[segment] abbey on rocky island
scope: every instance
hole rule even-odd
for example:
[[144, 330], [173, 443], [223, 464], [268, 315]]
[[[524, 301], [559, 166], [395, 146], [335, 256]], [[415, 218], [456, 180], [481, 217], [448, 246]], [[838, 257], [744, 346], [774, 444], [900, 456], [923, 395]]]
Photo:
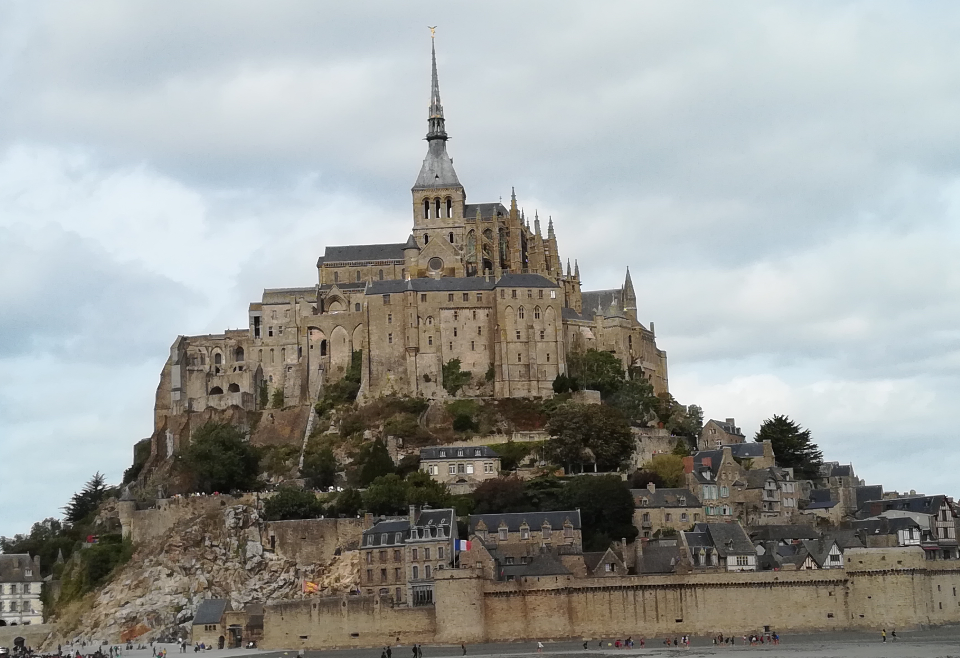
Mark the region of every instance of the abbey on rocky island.
[[613, 352], [627, 368], [648, 378], [657, 393], [668, 391], [666, 354], [656, 346], [653, 322], [648, 328], [637, 320], [637, 300], [628, 269], [622, 288], [582, 292], [579, 267], [562, 266], [553, 220], [548, 219], [545, 237], [536, 214], [532, 222], [519, 210], [514, 192], [508, 208], [499, 202], [470, 204], [447, 152], [447, 135], [440, 95], [434, 46], [426, 155], [412, 190], [413, 227], [404, 243], [328, 246], [317, 262], [318, 282], [305, 288], [265, 289], [261, 301], [249, 305], [249, 329], [199, 336], [179, 336], [172, 345], [157, 393], [155, 418], [158, 431], [167, 416], [212, 409], [259, 410], [265, 389], [272, 398], [279, 389], [287, 406], [315, 403], [325, 386], [345, 376], [355, 351], [362, 351], [360, 400], [391, 394], [439, 398], [449, 396], [443, 385], [443, 366], [458, 358], [461, 370], [472, 373], [462, 395], [494, 397], [552, 397], [554, 379], [565, 371], [568, 352], [593, 348]]

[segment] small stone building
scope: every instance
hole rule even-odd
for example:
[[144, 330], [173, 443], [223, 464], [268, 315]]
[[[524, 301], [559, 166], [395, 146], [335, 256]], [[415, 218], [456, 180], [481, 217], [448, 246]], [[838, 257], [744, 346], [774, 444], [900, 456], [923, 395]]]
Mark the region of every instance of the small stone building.
[[734, 418], [728, 418], [723, 421], [712, 419], [708, 420], [704, 425], [700, 434], [697, 446], [699, 450], [718, 450], [721, 446], [731, 444], [744, 443], [746, 439], [740, 428], [736, 426]]
[[482, 482], [499, 477], [500, 468], [500, 456], [488, 446], [439, 446], [420, 449], [420, 470], [429, 474], [433, 480], [447, 485], [451, 492], [456, 495], [470, 493]]
[[41, 599], [42, 579], [40, 575], [39, 556], [32, 558], [27, 554], [0, 554], [0, 626], [26, 625], [43, 623], [43, 605]]
[[239, 637], [235, 643], [229, 642], [227, 623], [227, 613], [232, 610], [230, 601], [222, 599], [206, 599], [201, 601], [194, 616], [192, 625], [191, 640], [193, 644], [202, 644], [209, 648], [222, 648], [239, 645]]
[[645, 489], [631, 489], [635, 507], [633, 522], [641, 537], [648, 538], [664, 535], [675, 535], [677, 532], [690, 529], [692, 525], [704, 520], [704, 507], [695, 494], [687, 488], [659, 488], [653, 483], [649, 483]]

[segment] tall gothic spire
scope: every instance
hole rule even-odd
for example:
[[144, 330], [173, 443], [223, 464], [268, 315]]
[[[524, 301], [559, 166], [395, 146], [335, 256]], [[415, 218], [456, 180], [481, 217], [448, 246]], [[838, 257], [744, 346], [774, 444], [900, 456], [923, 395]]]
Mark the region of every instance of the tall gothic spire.
[[430, 103], [428, 115], [428, 132], [426, 138], [428, 145], [428, 152], [425, 158], [419, 175], [413, 189], [462, 188], [453, 166], [453, 162], [446, 150], [446, 142], [448, 138], [445, 128], [445, 122], [440, 98], [436, 57], [435, 38], [431, 27], [432, 77]]
[[446, 141], [448, 137], [445, 130], [445, 124], [440, 96], [436, 57], [434, 28], [431, 28], [432, 77], [432, 81], [430, 103], [428, 117], [428, 129], [427, 140], [442, 140]]
[[548, 239], [555, 239], [555, 235], [554, 226], [552, 220], [552, 216], [549, 217], [548, 226]]

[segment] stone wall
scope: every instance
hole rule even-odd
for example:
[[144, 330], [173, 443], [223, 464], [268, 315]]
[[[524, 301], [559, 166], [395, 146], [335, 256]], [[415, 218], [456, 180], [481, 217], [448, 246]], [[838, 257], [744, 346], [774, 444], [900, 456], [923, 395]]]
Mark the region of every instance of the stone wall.
[[37, 649], [49, 634], [55, 629], [55, 625], [51, 624], [32, 624], [34, 625], [0, 627], [0, 646], [10, 648], [12, 651], [14, 639], [18, 637], [24, 637], [26, 646]]
[[177, 522], [193, 517], [201, 516], [234, 505], [244, 505], [257, 506], [257, 494], [252, 493], [236, 496], [222, 495], [196, 496], [162, 499], [157, 500], [155, 507], [137, 510], [134, 503], [129, 501], [118, 502], [118, 507], [123, 536], [128, 537], [135, 543], [162, 539], [174, 526]]
[[507, 583], [479, 579], [471, 568], [442, 571], [435, 581], [437, 608], [410, 609], [392, 608], [374, 598], [316, 599], [267, 607], [264, 648], [323, 648], [337, 646], [378, 646], [391, 640], [453, 643], [531, 639], [699, 634], [741, 634], [769, 627], [781, 632], [858, 629], [901, 628], [960, 622], [960, 562], [925, 560], [921, 548], [902, 549], [850, 549], [845, 554], [845, 569], [811, 571], [629, 576], [618, 578], [533, 577]]
[[320, 519], [277, 521], [268, 522], [264, 539], [264, 547], [274, 551], [278, 556], [301, 564], [320, 563], [327, 563], [333, 558], [337, 548], [344, 550], [353, 550], [358, 548], [362, 537], [363, 520], [355, 517], [345, 519]]
[[395, 607], [375, 596], [340, 596], [336, 597], [318, 597], [269, 605], [265, 610], [263, 641], [260, 646], [264, 649], [311, 649], [345, 647], [370, 647], [393, 643], [410, 644], [417, 642], [433, 642], [437, 634], [434, 607], [411, 608], [403, 606]]

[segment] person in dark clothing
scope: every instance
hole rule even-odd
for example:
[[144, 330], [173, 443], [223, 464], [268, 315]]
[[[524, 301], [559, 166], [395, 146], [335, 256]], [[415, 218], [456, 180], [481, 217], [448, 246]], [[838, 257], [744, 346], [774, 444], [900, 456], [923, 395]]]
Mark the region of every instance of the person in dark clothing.
[[465, 656], [467, 652], [466, 650], [465, 643], [461, 642], [462, 655]]

